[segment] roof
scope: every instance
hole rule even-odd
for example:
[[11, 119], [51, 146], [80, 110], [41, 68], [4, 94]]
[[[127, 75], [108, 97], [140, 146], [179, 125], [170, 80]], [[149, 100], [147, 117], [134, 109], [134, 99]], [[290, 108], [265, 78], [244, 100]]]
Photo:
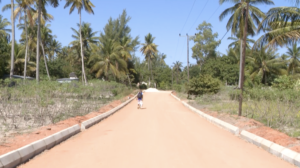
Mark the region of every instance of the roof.
[[[17, 79], [24, 79], [24, 76], [16, 75], [12, 75], [12, 78]], [[32, 80], [36, 79], [35, 78], [27, 76], [26, 75], [26, 79]], [[10, 78], [10, 75], [5, 75], [4, 74], [3, 79]]]
[[69, 75], [69, 77], [77, 77], [75, 73], [73, 72], [72, 71]]

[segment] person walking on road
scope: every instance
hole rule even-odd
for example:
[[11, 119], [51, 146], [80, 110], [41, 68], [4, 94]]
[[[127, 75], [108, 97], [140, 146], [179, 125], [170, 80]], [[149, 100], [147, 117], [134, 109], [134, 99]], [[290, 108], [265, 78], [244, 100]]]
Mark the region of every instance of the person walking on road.
[[142, 90], [140, 90], [137, 96], [138, 104], [138, 108], [137, 106], [138, 110], [140, 108], [142, 108], [143, 102], [143, 94]]

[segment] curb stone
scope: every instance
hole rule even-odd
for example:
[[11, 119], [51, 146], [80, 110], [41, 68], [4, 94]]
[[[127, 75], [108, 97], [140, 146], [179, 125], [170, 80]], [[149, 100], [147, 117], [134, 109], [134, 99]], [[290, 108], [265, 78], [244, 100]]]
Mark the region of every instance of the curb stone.
[[53, 147], [63, 141], [80, 132], [80, 128], [78, 124], [77, 124], [73, 126], [56, 133], [42, 139], [36, 141], [20, 148], [0, 156], [0, 168], [13, 168], [23, 163], [24, 163], [35, 156], [43, 152], [44, 150], [49, 149]]
[[282, 157], [282, 152], [285, 148], [282, 146], [275, 143], [273, 143], [270, 148], [270, 153], [278, 157]]
[[[51, 135], [42, 139], [36, 141], [20, 148], [0, 156], [0, 168], [13, 168], [25, 162], [44, 151], [44, 150], [49, 149], [59, 144], [65, 140], [69, 138], [78, 133], [80, 133], [84, 125], [81, 125], [81, 127], [77, 124], [75, 125], [70, 127]], [[133, 100], [136, 96], [134, 96], [134, 97], [130, 99], [118, 106], [116, 108], [109, 111], [91, 119], [84, 122], [88, 122], [90, 126], [114, 113], [126, 105]]]
[[98, 123], [102, 120], [113, 114], [125, 106], [133, 100], [135, 99], [136, 95], [135, 96], [128, 100], [111, 110], [105, 113], [99, 115], [83, 122], [81, 124], [81, 130], [84, 130], [89, 128], [94, 125]]
[[284, 160], [292, 164], [296, 163], [295, 162], [294, 160], [295, 158], [298, 154], [298, 153], [286, 148], [281, 152], [282, 154], [282, 156], [283, 160]]
[[[188, 107], [191, 110], [197, 113], [202, 117], [208, 121], [229, 131], [236, 135], [240, 135], [241, 139], [242, 139], [257, 146], [274, 155], [284, 160], [285, 161], [290, 163], [300, 168], [300, 153], [298, 153], [275, 143], [244, 130], [240, 131], [239, 133], [239, 128], [232, 125], [223, 121], [206, 114], [182, 101], [171, 93], [171, 96], [178, 100], [182, 102], [184, 106]], [[233, 133], [230, 129], [234, 129]]]
[[32, 144], [28, 144], [30, 145], [27, 145], [18, 149], [17, 150], [21, 158], [21, 162], [25, 162], [34, 156], [35, 152], [34, 148]]
[[15, 167], [20, 164], [21, 160], [21, 158], [19, 154], [15, 149], [14, 151], [12, 151], [1, 156], [0, 157], [0, 162], [2, 163], [3, 167], [4, 168], [10, 168]]

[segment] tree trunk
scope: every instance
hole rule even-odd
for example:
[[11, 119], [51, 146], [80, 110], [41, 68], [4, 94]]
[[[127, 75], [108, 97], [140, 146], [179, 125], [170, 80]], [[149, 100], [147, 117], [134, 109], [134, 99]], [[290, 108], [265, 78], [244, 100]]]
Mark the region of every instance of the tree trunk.
[[40, 33], [40, 29], [41, 19], [40, 21], [41, 15], [41, 8], [42, 0], [39, 0], [38, 3], [38, 23], [37, 42], [36, 49], [37, 47], [36, 52], [36, 80], [38, 83], [40, 79], [39, 76], [39, 65], [40, 55], [39, 57], [40, 51], [40, 46], [39, 48], [40, 41], [40, 37], [41, 37]]
[[242, 72], [241, 74], [242, 64], [242, 60], [241, 62], [243, 55], [242, 56], [243, 52], [243, 40], [241, 37], [240, 42], [240, 64], [239, 75], [239, 79], [238, 88], [241, 88], [241, 79], [242, 77], [241, 78]]
[[245, 58], [246, 52], [246, 45], [247, 31], [248, 25], [247, 27], [248, 23], [247, 25], [248, 19], [248, 15], [249, 3], [247, 3], [245, 19], [244, 31], [243, 38], [243, 53], [242, 57], [243, 56], [241, 61], [242, 61], [241, 78], [241, 88], [239, 104], [239, 111], [238, 115], [241, 116], [242, 114], [242, 110], [243, 94], [244, 77]]
[[25, 22], [24, 20], [25, 24], [25, 28], [26, 38], [26, 45], [25, 54], [25, 58], [24, 62], [25, 60], [24, 65], [24, 82], [26, 80], [27, 68], [27, 60], [28, 54], [27, 56], [28, 52], [28, 40], [27, 33], [28, 35], [27, 28], [27, 14], [25, 10], [24, 14], [25, 12]]
[[44, 46], [41, 42], [40, 45], [41, 45], [44, 58], [44, 61], [46, 69], [47, 75], [49, 79], [50, 80], [51, 80], [50, 77], [48, 68], [47, 63], [47, 62], [44, 50]]
[[128, 73], [127, 75], [128, 79], [131, 89], [132, 89], [132, 87], [130, 79]]
[[[148, 55], [148, 71], [150, 71], [150, 57]], [[150, 87], [150, 74], [149, 77], [149, 86], [147, 87]]]
[[11, 62], [10, 73], [10, 77], [11, 79], [14, 72], [14, 53], [15, 37], [15, 23], [14, 19], [15, 21], [14, 16], [14, 0], [11, 0], [11, 13], [12, 29], [12, 39], [11, 43], [12, 41], [11, 48]]
[[87, 84], [86, 73], [85, 75], [84, 61], [84, 57], [83, 50], [82, 41], [81, 26], [81, 10], [79, 14], [80, 16], [80, 32], [79, 30], [80, 36], [80, 40], [81, 52], [82, 66], [82, 71], [84, 79], [85, 85]]

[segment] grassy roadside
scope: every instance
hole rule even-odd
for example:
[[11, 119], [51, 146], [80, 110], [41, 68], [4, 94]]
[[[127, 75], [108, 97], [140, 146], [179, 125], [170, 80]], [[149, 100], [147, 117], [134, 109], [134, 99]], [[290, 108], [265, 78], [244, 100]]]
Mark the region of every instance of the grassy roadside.
[[[260, 88], [258, 89], [251, 89], [244, 91], [246, 92], [244, 96], [245, 98], [243, 105], [243, 116], [258, 121], [271, 128], [273, 128], [285, 133], [293, 137], [300, 137], [300, 100], [299, 98], [300, 92], [293, 90], [278, 90], [270, 88]], [[208, 94], [197, 97], [191, 100], [189, 100], [189, 104], [197, 108], [202, 109], [207, 109], [221, 113], [228, 114], [232, 116], [236, 116], [238, 112], [238, 90], [236, 90], [232, 87], [222, 87], [219, 93], [215, 94]], [[177, 96], [183, 99], [187, 99], [187, 94], [181, 93], [177, 93]]]
[[21, 82], [13, 87], [7, 87], [8, 81], [4, 81], [0, 87], [0, 135], [10, 134], [9, 133], [26, 131], [46, 125], [53, 124], [63, 120], [77, 116], [83, 116], [93, 111], [97, 110], [104, 105], [114, 100], [118, 100], [132, 93], [133, 90], [121, 84], [114, 82], [107, 82], [97, 80], [93, 81], [89, 81], [89, 85], [85, 86], [79, 83], [64, 84], [60, 84], [54, 81], [43, 81], [38, 84], [34, 81], [27, 81], [25, 85]]

